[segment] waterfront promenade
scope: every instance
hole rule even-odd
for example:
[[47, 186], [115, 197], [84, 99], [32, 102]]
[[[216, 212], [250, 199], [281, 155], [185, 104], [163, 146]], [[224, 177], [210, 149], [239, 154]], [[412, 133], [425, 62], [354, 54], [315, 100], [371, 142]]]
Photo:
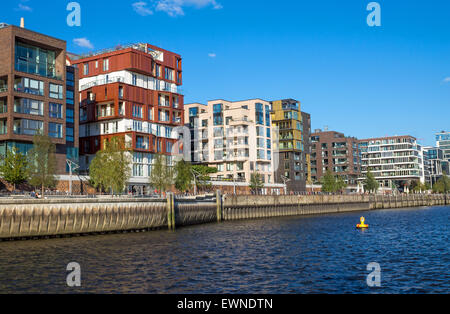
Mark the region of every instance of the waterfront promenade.
[[450, 196], [440, 195], [411, 195], [389, 196], [361, 195], [312, 195], [290, 196], [243, 196], [227, 195], [223, 196], [219, 194], [214, 198], [176, 199], [171, 194], [165, 200], [145, 199], [122, 199], [118, 198], [104, 199], [73, 199], [23, 200], [5, 199], [0, 201], [0, 239], [25, 239], [46, 237], [134, 231], [146, 231], [156, 229], [174, 229], [178, 227], [208, 223], [234, 220], [322, 214], [395, 208], [448, 205], [450, 200]]

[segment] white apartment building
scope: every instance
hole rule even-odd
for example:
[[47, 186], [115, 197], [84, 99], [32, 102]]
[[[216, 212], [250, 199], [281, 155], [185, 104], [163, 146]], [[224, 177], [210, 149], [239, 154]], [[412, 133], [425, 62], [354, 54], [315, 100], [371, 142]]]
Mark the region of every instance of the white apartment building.
[[424, 169], [424, 160], [422, 148], [417, 142], [417, 139], [411, 136], [394, 136], [396, 137], [373, 138], [369, 139], [359, 140], [359, 146], [361, 162], [361, 175], [360, 181], [364, 180], [369, 169], [380, 184], [381, 189], [390, 190], [395, 185], [398, 190], [403, 191], [412, 181], [419, 180], [423, 183], [425, 182]]
[[218, 173], [214, 175], [216, 180], [244, 182], [249, 183], [252, 172], [259, 172], [266, 186], [274, 185], [275, 179], [274, 174], [277, 156], [274, 152], [275, 144], [278, 133], [272, 131], [271, 116], [271, 103], [260, 99], [233, 102], [224, 100], [209, 101], [207, 105], [196, 103], [185, 105], [185, 120], [191, 131], [191, 158], [193, 163], [209, 165], [218, 169]]

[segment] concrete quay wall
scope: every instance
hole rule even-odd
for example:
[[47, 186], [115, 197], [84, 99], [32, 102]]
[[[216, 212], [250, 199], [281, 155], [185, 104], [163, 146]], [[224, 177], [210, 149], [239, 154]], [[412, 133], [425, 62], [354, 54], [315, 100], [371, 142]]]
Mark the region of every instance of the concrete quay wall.
[[118, 232], [167, 228], [172, 230], [177, 227], [224, 221], [289, 216], [310, 215], [356, 211], [411, 207], [449, 205], [450, 196], [436, 195], [380, 196], [358, 195], [315, 195], [293, 196], [253, 196], [217, 195], [216, 199], [207, 200], [191, 199], [175, 200], [173, 196], [169, 194], [167, 200], [135, 199], [131, 200], [107, 199], [37, 200], [0, 200], [0, 239], [22, 239], [82, 234]]

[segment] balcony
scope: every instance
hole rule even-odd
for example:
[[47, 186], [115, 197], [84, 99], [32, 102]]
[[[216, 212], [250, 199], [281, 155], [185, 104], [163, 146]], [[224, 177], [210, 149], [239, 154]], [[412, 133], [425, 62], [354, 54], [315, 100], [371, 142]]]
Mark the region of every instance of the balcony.
[[104, 85], [113, 83], [117, 83], [119, 82], [123, 83], [125, 82], [125, 78], [122, 76], [117, 76], [111, 78], [94, 81], [80, 86], [80, 91], [82, 91], [90, 88], [96, 86]]

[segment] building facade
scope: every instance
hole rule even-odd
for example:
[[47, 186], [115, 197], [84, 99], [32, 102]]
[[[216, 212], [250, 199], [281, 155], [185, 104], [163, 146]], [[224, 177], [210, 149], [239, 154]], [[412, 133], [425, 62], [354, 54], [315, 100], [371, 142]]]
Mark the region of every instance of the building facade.
[[134, 44], [127, 46], [121, 46], [97, 52], [84, 56], [71, 56], [72, 63], [77, 66], [80, 74], [80, 93], [81, 97], [80, 120], [80, 159], [81, 169], [87, 173], [91, 162], [106, 140], [116, 137], [122, 138], [130, 149], [133, 161], [128, 188], [128, 192], [147, 193], [152, 189], [149, 185], [149, 178], [155, 154], [161, 154], [167, 156], [168, 164], [172, 165], [175, 144], [178, 140], [177, 128], [182, 128], [184, 124], [184, 100], [181, 92], [182, 80], [182, 60], [180, 55], [148, 44]]
[[443, 131], [441, 132], [436, 134], [436, 146], [442, 150], [444, 154], [444, 159], [450, 162], [450, 132]]
[[424, 172], [425, 182], [429, 183], [431, 187], [432, 186], [437, 183], [438, 180], [443, 177], [444, 172], [448, 174], [448, 166], [449, 162], [444, 158], [445, 155], [443, 150], [439, 148], [435, 147], [423, 147], [424, 165]]
[[365, 139], [359, 141], [359, 147], [361, 155], [361, 182], [365, 177], [369, 169], [380, 184], [381, 190], [388, 190], [397, 189], [401, 191], [405, 191], [412, 181], [418, 181], [425, 182], [424, 163], [422, 147], [418, 144], [417, 139], [411, 136], [396, 136], [389, 137]]
[[66, 65], [66, 42], [52, 37], [34, 32], [24, 28], [11, 25], [1, 24], [0, 29], [0, 40], [2, 44], [0, 48], [0, 154], [5, 155], [10, 148], [16, 147], [21, 153], [26, 154], [32, 149], [33, 135], [40, 133], [48, 135], [56, 146], [56, 167], [59, 183], [58, 189], [66, 191], [63, 181], [68, 180], [67, 158], [78, 162], [78, 106], [77, 87], [78, 75], [77, 70]]
[[248, 187], [252, 173], [257, 172], [261, 175], [266, 187], [264, 193], [273, 193], [272, 188], [280, 190], [280, 186], [274, 185], [275, 181], [274, 144], [275, 135], [272, 131], [271, 112], [271, 103], [260, 99], [233, 102], [224, 100], [209, 101], [206, 105], [195, 103], [185, 105], [185, 119], [190, 130], [191, 138], [190, 143], [191, 161], [195, 164], [204, 164], [218, 169], [218, 173], [213, 175], [213, 180], [217, 182], [228, 182], [228, 185], [239, 185]]
[[272, 123], [274, 128], [278, 130], [279, 134], [279, 140], [278, 155], [279, 167], [277, 167], [275, 174], [275, 179], [277, 183], [285, 183], [286, 181], [288, 193], [294, 192], [306, 192], [306, 183], [311, 181], [310, 162], [311, 144], [310, 146], [311, 119], [310, 115], [301, 111], [301, 105], [299, 101], [292, 99], [285, 99], [271, 102], [272, 106]]
[[331, 131], [324, 131], [317, 129], [311, 135], [311, 175], [313, 183], [318, 183], [325, 175], [329, 169], [334, 175], [342, 177], [347, 185], [349, 191], [356, 191], [358, 187], [358, 178], [360, 175], [360, 167], [358, 141], [355, 137], [347, 137], [342, 133]]

